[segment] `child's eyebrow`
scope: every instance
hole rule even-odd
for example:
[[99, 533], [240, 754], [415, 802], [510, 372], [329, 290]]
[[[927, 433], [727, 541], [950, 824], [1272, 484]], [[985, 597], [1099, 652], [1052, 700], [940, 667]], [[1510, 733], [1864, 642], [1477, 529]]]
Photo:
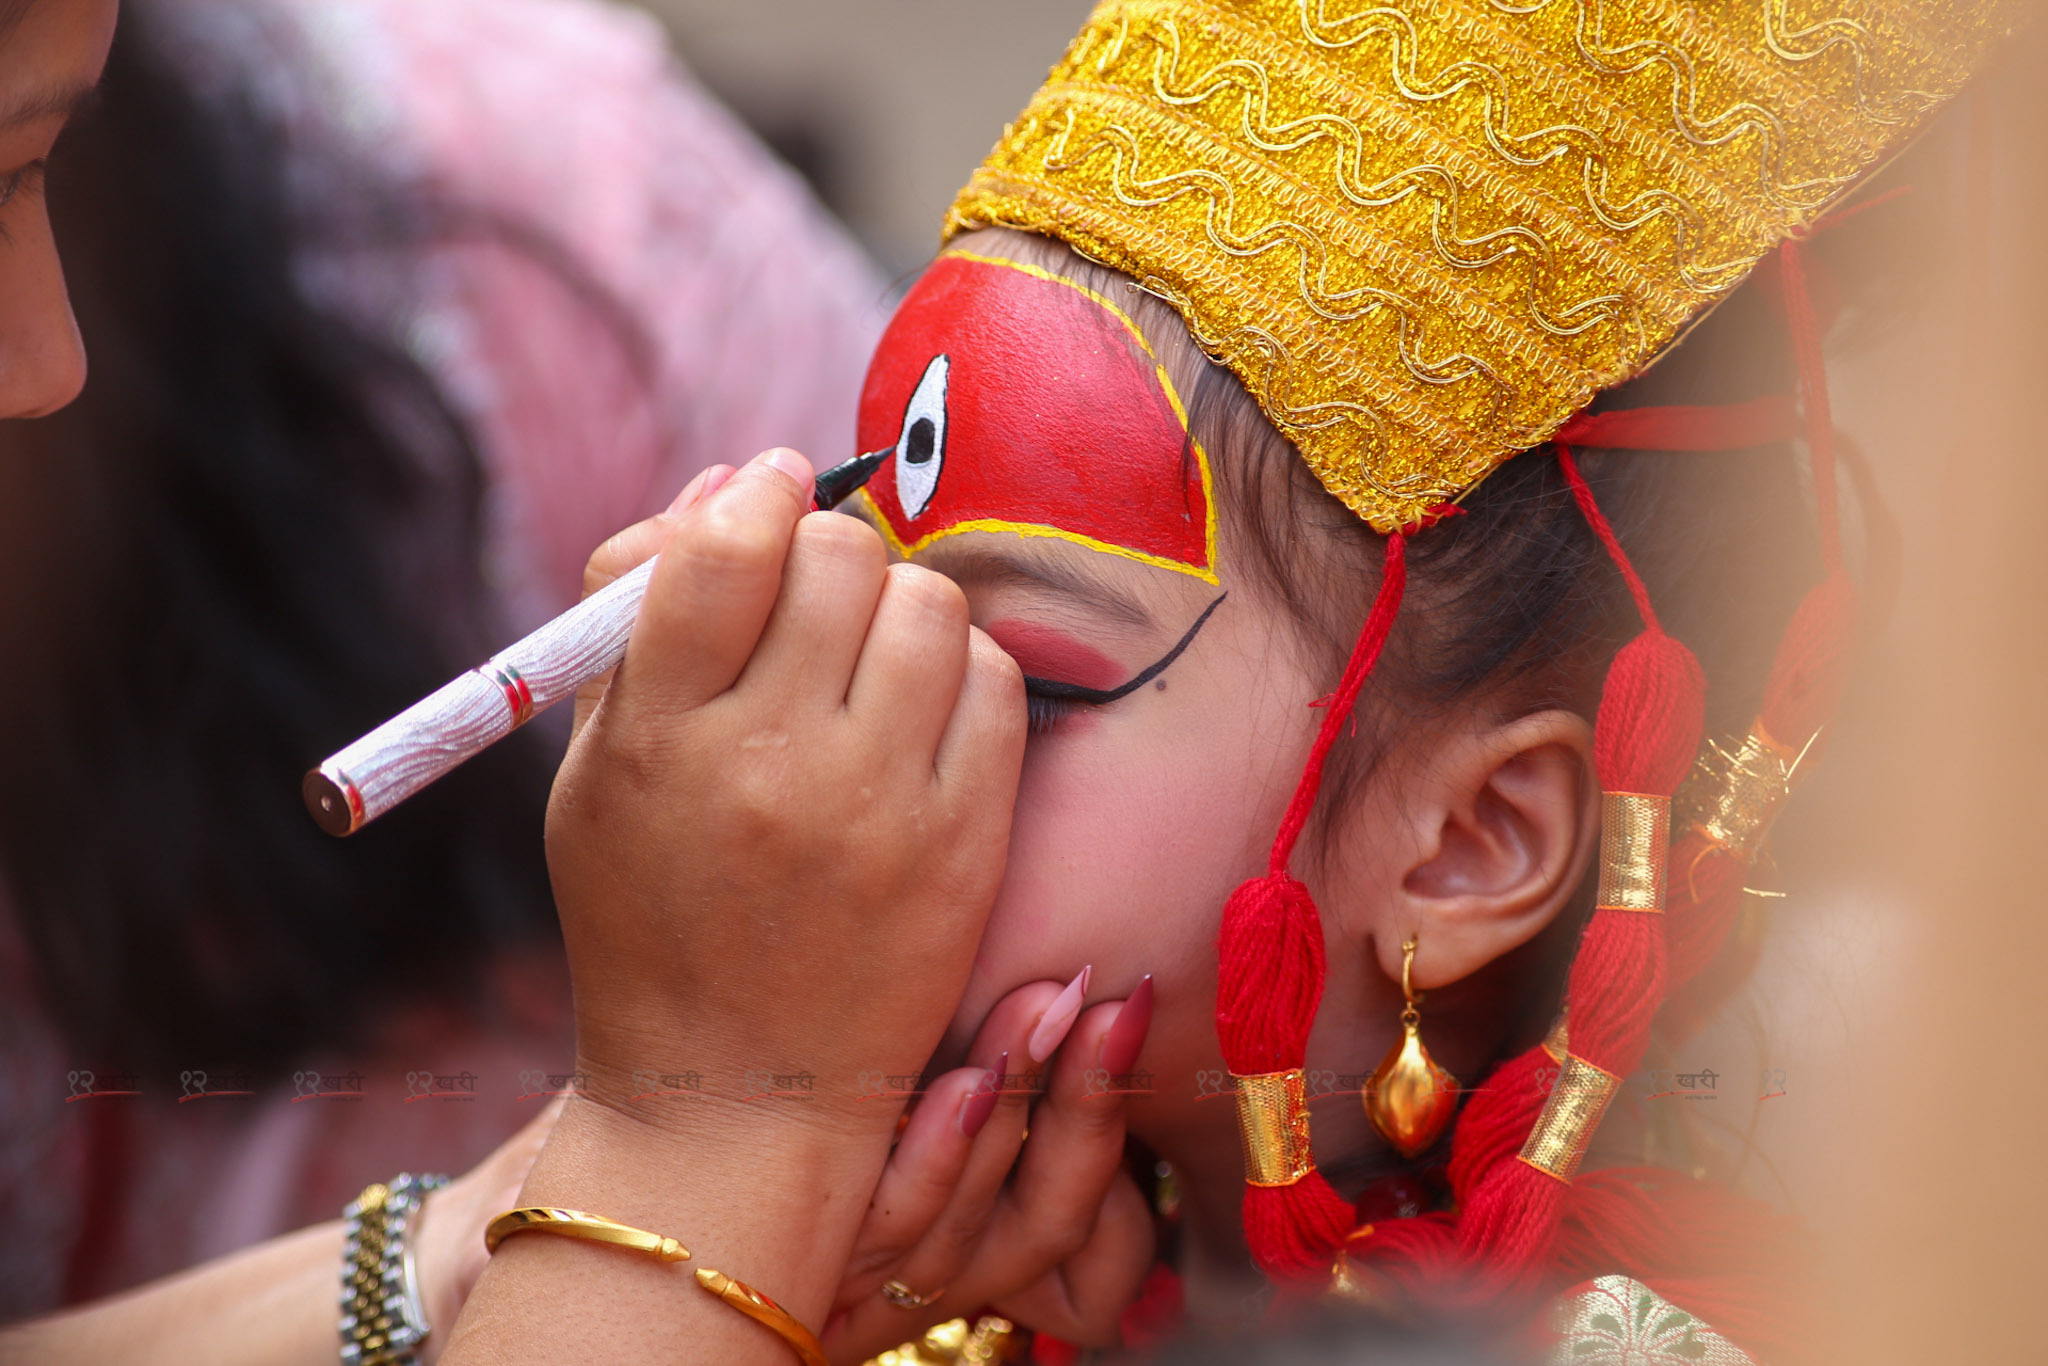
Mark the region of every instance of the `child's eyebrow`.
[[1046, 558], [1016, 555], [988, 545], [931, 547], [918, 557], [928, 566], [965, 586], [984, 585], [1024, 586], [1049, 591], [1088, 607], [1104, 616], [1143, 630], [1155, 629], [1157, 619], [1138, 600], [1107, 581], [1076, 566]]

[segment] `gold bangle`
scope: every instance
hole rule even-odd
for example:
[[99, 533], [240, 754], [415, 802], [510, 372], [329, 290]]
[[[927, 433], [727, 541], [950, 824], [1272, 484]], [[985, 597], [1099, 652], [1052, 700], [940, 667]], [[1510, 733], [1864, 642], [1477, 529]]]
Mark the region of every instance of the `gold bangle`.
[[[543, 1232], [581, 1240], [610, 1244], [666, 1262], [688, 1261], [692, 1254], [675, 1239], [581, 1211], [558, 1208], [528, 1207], [508, 1211], [494, 1218], [485, 1230], [486, 1250], [493, 1253], [507, 1236], [526, 1231]], [[711, 1295], [758, 1322], [787, 1342], [806, 1366], [829, 1366], [818, 1338], [772, 1299], [737, 1279], [706, 1267], [695, 1270], [696, 1283]]]

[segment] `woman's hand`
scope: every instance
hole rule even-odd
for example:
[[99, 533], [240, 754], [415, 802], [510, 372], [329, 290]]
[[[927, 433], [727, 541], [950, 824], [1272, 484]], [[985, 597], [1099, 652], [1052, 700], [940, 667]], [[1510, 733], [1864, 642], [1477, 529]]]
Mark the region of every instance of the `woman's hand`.
[[852, 517], [808, 513], [811, 466], [793, 452], [772, 451], [735, 473], [707, 472], [664, 516], [613, 539], [593, 557], [590, 580], [602, 583], [660, 548], [661, 558], [620, 669], [578, 702], [581, 724], [557, 779], [548, 819], [549, 855], [576, 992], [580, 1063], [600, 1100], [635, 1071], [695, 1072], [728, 1096], [754, 1090], [741, 1077], [807, 1075], [817, 1102], [802, 1109], [887, 1125], [882, 1106], [851, 1106], [860, 1072], [915, 1072], [932, 1050], [959, 994], [1002, 868], [1024, 731], [1021, 679], [1009, 658], [968, 625], [965, 597], [945, 578], [908, 564], [889, 564], [878, 534]]
[[414, 1254], [426, 1322], [433, 1327], [419, 1353], [425, 1366], [436, 1363], [462, 1308], [488, 1261], [483, 1232], [491, 1219], [518, 1204], [518, 1194], [537, 1155], [561, 1113], [564, 1101], [559, 1097], [477, 1165], [442, 1189], [428, 1194], [415, 1220]]
[[[809, 514], [812, 468], [794, 452], [772, 451], [724, 479], [702, 478], [665, 516], [602, 547], [588, 577], [601, 582], [660, 552], [624, 658], [582, 717], [549, 803], [548, 852], [576, 1001], [580, 1084], [521, 1189], [520, 1204], [588, 1210], [683, 1241], [697, 1273], [715, 1269], [749, 1283], [804, 1323], [822, 1323], [887, 1153], [898, 1107], [862, 1101], [859, 1076], [919, 1071], [955, 1009], [1004, 864], [1026, 723], [1021, 675], [1011, 660], [969, 625], [965, 598], [950, 581], [908, 564], [889, 565], [877, 532], [850, 517]], [[685, 1288], [692, 1271], [543, 1236], [508, 1239], [480, 1279], [449, 1343], [446, 1362], [557, 1361], [599, 1347], [608, 1360], [655, 1356], [727, 1363], [787, 1361], [790, 1345], [728, 1304]], [[646, 1086], [648, 1075], [695, 1074], [702, 1085]]]
[[[834, 1362], [857, 1362], [916, 1337], [933, 1324], [991, 1305], [1016, 1322], [1082, 1345], [1115, 1345], [1120, 1315], [1153, 1262], [1153, 1227], [1149, 1207], [1124, 1167], [1124, 1114], [1130, 1075], [1150, 1022], [1152, 993], [1149, 977], [1125, 1000], [1081, 1009], [1086, 975], [1067, 985], [1034, 982], [1011, 993], [993, 1010], [968, 1054], [979, 1063], [938, 1077], [911, 1115], [874, 1195], [823, 1339]], [[923, 1308], [903, 1308], [880, 1293], [889, 1280], [932, 1300]]]

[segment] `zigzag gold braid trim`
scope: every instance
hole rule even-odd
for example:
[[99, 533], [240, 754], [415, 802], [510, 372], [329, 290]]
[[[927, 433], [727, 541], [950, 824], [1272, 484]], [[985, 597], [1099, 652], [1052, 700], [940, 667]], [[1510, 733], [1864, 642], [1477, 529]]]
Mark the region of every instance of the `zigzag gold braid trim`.
[[[1660, 67], [1670, 78], [1667, 112], [1670, 129], [1693, 148], [1718, 148], [1747, 137], [1754, 141], [1757, 165], [1754, 187], [1769, 205], [1795, 211], [1809, 210], [1825, 200], [1850, 177], [1840, 173], [1796, 179], [1782, 166], [1791, 142], [1785, 124], [1766, 106], [1793, 107], [1822, 95], [1780, 64], [1752, 60], [1741, 35], [1707, 17], [1670, 4], [1636, 4], [1624, 12], [1653, 34], [1625, 44], [1609, 45], [1603, 35], [1606, 6], [1595, 3], [1578, 5], [1572, 42], [1586, 69], [1604, 75], [1632, 75]], [[1867, 122], [1822, 101], [1812, 105], [1808, 133], [1819, 143], [1848, 139], [1874, 157], [1883, 143], [1868, 136]], [[1721, 74], [1723, 83], [1758, 92], [1759, 98], [1736, 101], [1710, 117], [1698, 111], [1702, 68]], [[1764, 17], [1745, 10], [1742, 18], [1762, 28]]]
[[[1409, 327], [1422, 310], [1387, 291], [1365, 318], [1389, 317], [1369, 353], [1333, 356], [1321, 345], [1324, 317], [1310, 304], [1304, 318], [1281, 299], [1260, 296], [1242, 272], [1242, 251], [1210, 238], [1217, 251], [1192, 246], [1207, 236], [1208, 228], [1126, 221], [1114, 207], [1074, 201], [1052, 177], [1021, 174], [1000, 179], [985, 169], [975, 183], [1000, 195], [1002, 211], [955, 218], [955, 229], [992, 223], [1055, 235], [1111, 266], [1138, 276], [1193, 320], [1196, 339], [1243, 378], [1276, 426], [1297, 445], [1329, 488], [1383, 531], [1411, 520], [1468, 486], [1508, 454], [1541, 440], [1541, 428], [1501, 410], [1508, 388], [1496, 379], [1465, 411], [1426, 400], [1417, 389], [1457, 382], [1461, 353], [1415, 355]], [[1310, 371], [1296, 360], [1303, 348], [1324, 360], [1313, 388], [1301, 381]], [[1602, 386], [1598, 379], [1582, 377], [1569, 386], [1580, 407]], [[1383, 423], [1421, 439], [1397, 446], [1380, 435]], [[1289, 223], [1285, 230], [1326, 248], [1308, 227]], [[1439, 452], [1469, 452], [1470, 456], [1445, 470]], [[1353, 401], [1344, 394], [1375, 395], [1376, 407]], [[1271, 320], [1272, 331], [1250, 320], [1262, 315]], [[1382, 239], [1376, 255], [1391, 250]]]
[[[1754, 257], [1740, 255], [1703, 266], [1696, 258], [1707, 223], [1741, 222], [1754, 235], [1771, 227], [1739, 200], [1732, 186], [1709, 174], [1684, 154], [1693, 140], [1664, 137], [1658, 116], [1642, 117], [1626, 102], [1615, 102], [1589, 64], [1584, 70], [1549, 59], [1532, 45], [1515, 43], [1488, 22], [1491, 6], [1481, 5], [1477, 11], [1449, 7], [1442, 18], [1475, 53], [1491, 49], [1492, 60], [1461, 59], [1449, 69], [1459, 74], [1441, 90], [1424, 92], [1412, 81], [1399, 81], [1403, 95], [1440, 99], [1470, 84], [1483, 92], [1482, 134], [1493, 159], [1488, 189], [1554, 182], [1559, 208], [1581, 222], [1590, 209], [1589, 226], [1629, 232], [1664, 218], [1674, 237], [1678, 279], [1645, 274], [1639, 263], [1617, 252], [1604, 264], [1612, 271], [1616, 260], [1630, 260], [1620, 280], [1649, 279], [1652, 292], [1678, 285], [1695, 292], [1727, 288]], [[1647, 161], [1649, 189], [1620, 204], [1613, 197], [1614, 168], [1609, 159], [1619, 147]], [[1509, 131], [1515, 110], [1532, 106], [1568, 113], [1566, 117], [1516, 133]], [[1396, 11], [1376, 9], [1357, 17], [1388, 23], [1398, 20], [1414, 47], [1414, 26]], [[1569, 175], [1525, 178], [1514, 174], [1515, 168], [1541, 168], [1562, 160]], [[1335, 38], [1318, 32], [1304, 14], [1304, 29], [1317, 45], [1335, 45]], [[1516, 82], [1512, 86], [1501, 67], [1516, 67]], [[1368, 27], [1346, 40], [1347, 47], [1371, 32]]]
[[[1202, 198], [1203, 229], [1211, 245], [1234, 259], [1254, 258], [1291, 246], [1297, 250], [1295, 293], [1321, 321], [1347, 324], [1385, 314], [1392, 319], [1393, 356], [1415, 384], [1448, 385], [1476, 378], [1486, 382], [1485, 419], [1497, 418], [1510, 392], [1493, 368], [1464, 351], [1428, 356], [1432, 316], [1444, 330], [1461, 325], [1482, 333], [1488, 342], [1560, 380], [1566, 377], [1557, 357], [1530, 333], [1479, 307], [1471, 297], [1449, 289], [1403, 241], [1361, 234], [1341, 217], [1311, 203], [1303, 204], [1305, 222], [1275, 221], [1246, 232], [1236, 228], [1236, 190], [1226, 179], [1200, 167], [1148, 181], [1138, 163], [1142, 145], [1188, 137], [1193, 156], [1227, 155], [1227, 149], [1189, 138], [1190, 130], [1163, 119], [1147, 105], [1108, 93], [1073, 90], [1067, 128], [1085, 114], [1104, 119], [1097, 134], [1077, 149], [1064, 129], [1045, 159], [1049, 177], [1093, 159], [1108, 161], [1110, 191], [1127, 207], [1152, 208], [1188, 194]], [[1395, 289], [1366, 284], [1341, 289], [1331, 276], [1348, 265], [1387, 280]], [[1418, 287], [1431, 295], [1424, 304], [1398, 291]]]
[[1545, 438], [1597, 391], [1633, 374], [1786, 235], [1804, 226], [1964, 79], [2021, 7], [2018, 0], [1959, 0], [1914, 14], [1905, 0], [1828, 0], [1830, 15], [1791, 0], [1649, 0], [1623, 5], [1597, 0], [1441, 0], [1377, 6], [1322, 0], [1107, 0], [951, 210], [947, 234], [992, 223], [1048, 233], [1130, 275], [1177, 307], [1204, 348], [1231, 367], [1334, 494], [1383, 532], [1414, 523], [1431, 505], [1460, 495], [1504, 458]]
[[[1605, 234], [1590, 233], [1530, 185], [1497, 174], [1497, 163], [1415, 117], [1413, 101], [1400, 91], [1362, 88], [1332, 53], [1295, 46], [1239, 8], [1182, 0], [1190, 24], [1167, 17], [1120, 45], [1130, 70], [1108, 80], [1085, 53], [1075, 76], [1043, 91], [1048, 106], [1091, 102], [1128, 90], [1124, 106], [1101, 111], [1104, 121], [1127, 120], [1147, 105], [1212, 139], [1194, 158], [1213, 167], [1216, 148], [1271, 152], [1258, 166], [1296, 183], [1281, 193], [1296, 207], [1322, 199], [1334, 210], [1389, 208], [1424, 186], [1429, 217], [1372, 215], [1371, 222], [1395, 229], [1369, 233], [1418, 268], [1389, 282], [1396, 293], [1434, 292], [1434, 306], [1462, 311], [1470, 319], [1501, 311], [1517, 276], [1529, 330], [1516, 344], [1538, 347], [1543, 332], [1568, 336], [1617, 315], [1633, 323], [1634, 303], [1610, 286], [1610, 275], [1639, 293], [1664, 287], [1674, 308], [1693, 301], [1605, 247]], [[1464, 182], [1505, 201], [1516, 219], [1481, 233], [1464, 229]], [[1559, 272], [1551, 238], [1567, 239], [1571, 255], [1595, 256], [1594, 292], [1585, 294]], [[1475, 290], [1470, 279], [1447, 278], [1441, 267], [1467, 272], [1505, 263], [1501, 284]], [[1457, 242], [1446, 243], [1441, 232], [1446, 204], [1460, 222]], [[1479, 258], [1452, 247], [1490, 242], [1503, 244]], [[1272, 57], [1216, 59], [1223, 52], [1272, 51]], [[1317, 277], [1329, 274], [1328, 251], [1316, 252]], [[1360, 236], [1367, 217], [1354, 214], [1349, 236]], [[1205, 32], [1197, 40], [1183, 37], [1197, 22]], [[1447, 94], [1474, 83], [1469, 78], [1448, 84]], [[1405, 182], [1413, 188], [1388, 194], [1387, 187]], [[1148, 45], [1155, 52], [1148, 66], [1141, 57]], [[1304, 294], [1317, 302], [1304, 277]]]
[[1567, 1056], [1530, 1134], [1519, 1154], [1520, 1160], [1561, 1181], [1571, 1183], [1603, 1115], [1621, 1085], [1621, 1079], [1576, 1056]]
[[[1412, 118], [1408, 101], [1401, 96], [1359, 95], [1328, 55], [1307, 50], [1291, 64], [1290, 76], [1304, 83], [1312, 112], [1287, 120], [1273, 114], [1273, 79], [1265, 65], [1245, 59], [1223, 63], [1197, 75], [1185, 72], [1179, 26], [1165, 20], [1155, 38], [1160, 44], [1152, 76], [1152, 95], [1159, 103], [1184, 107], [1221, 94], [1224, 86], [1238, 86], [1245, 94], [1239, 128], [1242, 139], [1263, 151], [1285, 153], [1324, 139], [1332, 151], [1331, 184], [1343, 198], [1362, 208], [1384, 208], [1417, 193], [1430, 197], [1429, 233], [1413, 247], [1433, 250], [1440, 263], [1467, 271], [1513, 260], [1527, 268], [1523, 307], [1537, 326], [1556, 335], [1573, 335], [1620, 313], [1634, 319], [1631, 296], [1611, 290], [1587, 299], [1550, 298], [1564, 282], [1549, 236], [1558, 235], [1640, 293], [1663, 287], [1595, 234], [1586, 232], [1557, 206], [1492, 171], [1491, 166]], [[1467, 181], [1503, 199], [1514, 220], [1485, 233], [1466, 230], [1462, 206]], [[1359, 177], [1389, 144], [1408, 147], [1414, 160], [1367, 185]], [[1205, 22], [1229, 25], [1231, 13], [1205, 6], [1197, 10]], [[1394, 60], [1398, 69], [1401, 53], [1400, 35], [1413, 29], [1400, 19]], [[1362, 33], [1344, 41], [1345, 47], [1363, 39]]]
[[[1899, 123], [1939, 102], [1944, 97], [1932, 89], [1903, 89], [1888, 103], [1872, 98], [1865, 86], [1865, 65], [1875, 59], [1871, 31], [1855, 20], [1838, 16], [1818, 19], [1799, 30], [1787, 31], [1783, 26], [1789, 21], [1789, 5], [1771, 4], [1765, 8], [1765, 42], [1770, 51], [1782, 61], [1801, 63], [1820, 56], [1837, 46], [1848, 50], [1856, 72], [1856, 99], [1860, 111], [1877, 123]], [[1916, 47], [1940, 52], [1942, 36], [1912, 23], [1910, 11], [1895, 14], [1902, 29], [1910, 30]], [[1953, 74], [1957, 81], [1968, 78], [1966, 69]]]

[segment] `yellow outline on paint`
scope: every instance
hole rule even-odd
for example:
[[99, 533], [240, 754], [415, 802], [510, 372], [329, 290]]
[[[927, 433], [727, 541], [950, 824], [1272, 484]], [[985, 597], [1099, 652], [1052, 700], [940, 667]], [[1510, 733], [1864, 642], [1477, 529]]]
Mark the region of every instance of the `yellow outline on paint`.
[[1005, 532], [1027, 537], [1061, 539], [1093, 551], [1119, 556], [1145, 564], [1194, 576], [1211, 585], [1220, 586], [1220, 580], [1213, 570], [1141, 551], [1104, 542], [1082, 534], [1043, 524], [1022, 523], [986, 518], [955, 523], [906, 546], [896, 535], [887, 517], [877, 505], [866, 487], [859, 492], [873, 514], [873, 521], [891, 547], [906, 560], [941, 539], [970, 531]]
[[1206, 452], [1190, 430], [1186, 410], [1163, 363], [1134, 320], [1112, 301], [1093, 289], [1036, 265], [959, 249], [942, 252], [939, 259], [951, 257], [1009, 269], [1067, 287], [1094, 302], [1122, 324], [1145, 355], [1154, 362], [1156, 375], [1196, 458], [1205, 506], [1204, 551], [1207, 566], [1193, 566], [1183, 562], [1103, 542], [1094, 538], [1042, 524], [1014, 523], [993, 519], [957, 523], [905, 547], [894, 534], [881, 510], [868, 501], [892, 546], [907, 557], [949, 534], [974, 530], [1060, 538], [1099, 552], [1114, 554], [1146, 564], [1191, 574], [1213, 585], [1221, 585], [1217, 573], [1217, 517], [1212, 477]]

